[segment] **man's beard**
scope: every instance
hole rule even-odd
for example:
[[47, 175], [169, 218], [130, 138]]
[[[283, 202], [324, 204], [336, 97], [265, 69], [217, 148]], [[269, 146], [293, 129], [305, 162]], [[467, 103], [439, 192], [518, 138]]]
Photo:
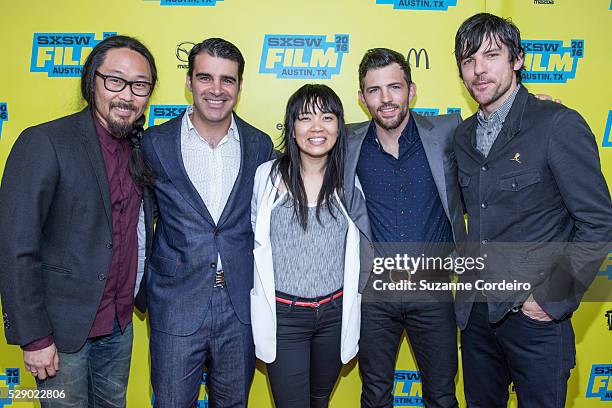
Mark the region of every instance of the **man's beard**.
[[[131, 133], [134, 127], [134, 122], [127, 120], [114, 120], [112, 117], [107, 120], [107, 123], [109, 128], [108, 130], [113, 137], [117, 139], [124, 139], [128, 137]], [[129, 104], [125, 103], [114, 103], [110, 105], [111, 109], [115, 107], [119, 107], [125, 109], [129, 109], [135, 111], [135, 107]]]
[[[408, 109], [400, 109], [399, 114], [395, 120], [389, 121], [387, 120], [386, 122], [381, 119], [378, 114], [372, 116], [375, 122], [375, 123], [385, 130], [394, 130], [398, 128], [402, 123], [406, 117], [408, 113]], [[385, 108], [384, 106], [379, 109]], [[395, 105], [396, 106], [399, 108], [399, 106]]]

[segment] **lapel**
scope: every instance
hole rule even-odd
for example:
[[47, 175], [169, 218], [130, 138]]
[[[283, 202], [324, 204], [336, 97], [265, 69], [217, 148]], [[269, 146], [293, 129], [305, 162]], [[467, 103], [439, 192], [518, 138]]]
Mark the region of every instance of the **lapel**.
[[[224, 223], [232, 212], [232, 208], [239, 194], [242, 190], [241, 185], [245, 182], [247, 186], [253, 184], [248, 182], [253, 180], [254, 173], [247, 170], [253, 167], [250, 165], [257, 162], [259, 149], [257, 149], [258, 137], [252, 133], [247, 124], [234, 113], [233, 114], [239, 132], [240, 148], [241, 152], [240, 157], [240, 168], [230, 194], [219, 219], [219, 227]], [[250, 200], [253, 191], [248, 191], [248, 199]]]
[[182, 115], [168, 122], [164, 133], [159, 132], [152, 142], [157, 155], [168, 177], [187, 203], [197, 211], [210, 225], [215, 226], [214, 221], [203, 201], [201, 197], [187, 175], [184, 165], [181, 152], [181, 133]]
[[[347, 151], [345, 163], [344, 180], [346, 199], [347, 210], [358, 229], [371, 241], [371, 234], [368, 216], [355, 216], [361, 213], [358, 208], [354, 208], [353, 203], [357, 202], [355, 194], [363, 195], [363, 193], [360, 186], [355, 185], [357, 167], [363, 142], [367, 134], [371, 121], [362, 123], [351, 126], [348, 137]], [[367, 215], [365, 208], [365, 198], [363, 198], [363, 213]], [[354, 191], [358, 188], [361, 191]]]
[[428, 162], [436, 186], [446, 215], [449, 216], [449, 210], [446, 186], [444, 163], [444, 153], [442, 148], [439, 143], [438, 135], [433, 124], [428, 118], [411, 111], [410, 113], [411, 117], [415, 122]]
[[82, 142], [97, 180], [105, 211], [108, 225], [111, 232], [111, 237], [113, 232], [110, 193], [108, 177], [100, 148], [100, 143], [95, 128], [92, 115], [90, 108], [86, 108], [78, 114], [78, 123], [81, 142]]
[[487, 157], [487, 161], [496, 158], [501, 153], [503, 149], [520, 131], [522, 119], [525, 108], [529, 95], [528, 91], [522, 84], [520, 87], [510, 110], [504, 122], [503, 126], [490, 151]]

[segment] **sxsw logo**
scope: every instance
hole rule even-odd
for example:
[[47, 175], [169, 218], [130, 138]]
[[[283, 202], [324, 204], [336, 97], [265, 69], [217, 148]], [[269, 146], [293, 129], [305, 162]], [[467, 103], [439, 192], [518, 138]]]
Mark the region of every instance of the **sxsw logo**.
[[259, 73], [268, 74], [276, 74], [276, 78], [289, 79], [331, 79], [332, 75], [336, 75], [340, 73], [343, 55], [349, 52], [349, 34], [335, 34], [333, 41], [326, 41], [326, 35], [289, 35], [265, 34], [260, 63]]
[[104, 32], [101, 39], [96, 40], [94, 33], [35, 33], [33, 39], [32, 54], [31, 59], [30, 72], [46, 72], [49, 77], [80, 77], [82, 68], [89, 53], [99, 42], [106, 38], [118, 34], [115, 32]]
[[592, 368], [587, 389], [586, 398], [597, 398], [601, 401], [612, 401], [612, 364], [594, 364]]
[[147, 126], [149, 127], [160, 124], [168, 120], [176, 117], [183, 114], [189, 105], [151, 105], [150, 107]]
[[[215, 6], [218, 1], [225, 1], [223, 0], [159, 0], [159, 4], [162, 6]], [[152, 0], [144, 0], [146, 1], [150, 1]], [[154, 0], [153, 1], [158, 1]]]
[[8, 396], [8, 391], [16, 388], [14, 387], [20, 384], [20, 368], [7, 368], [4, 374], [0, 374], [0, 384], [2, 384], [0, 387], [0, 408], [8, 406], [12, 404], [12, 400]]
[[417, 371], [395, 370], [395, 377], [393, 394], [394, 398], [393, 407], [423, 407], [421, 373]]
[[419, 10], [442, 10], [446, 11], [451, 6], [457, 6], [457, 0], [376, 0], [376, 4], [392, 4], [394, 9]]
[[8, 104], [4, 102], [0, 102], [0, 138], [2, 133], [2, 128], [3, 122], [8, 121]]
[[602, 264], [598, 274], [600, 276], [607, 276], [608, 280], [612, 280], [612, 252], [607, 255]]
[[421, 68], [421, 58], [424, 58], [425, 69], [430, 69], [429, 57], [426, 48], [421, 48], [418, 52], [415, 48], [411, 48], [407, 55], [407, 61], [413, 66], [417, 68]]
[[[424, 116], [436, 116], [440, 114], [440, 109], [436, 108], [413, 108], [410, 110]], [[447, 114], [451, 114], [455, 113], [460, 115], [461, 113], [461, 108], [454, 108], [448, 107], [446, 111]]]
[[188, 60], [189, 54], [191, 50], [195, 45], [195, 43], [188, 41], [184, 41], [176, 45], [175, 55], [178, 61], [177, 68], [184, 69], [188, 69]]
[[[204, 372], [201, 379], [198, 397], [196, 403], [195, 408], [209, 408], [209, 404], [208, 397], [206, 393], [205, 388], [207, 374], [208, 373]], [[151, 406], [153, 406], [155, 401], [155, 396], [153, 393], [151, 400]]]
[[[608, 113], [605, 130], [604, 133], [602, 145], [604, 147], [612, 147], [612, 110], [609, 110]], [[611, 278], [612, 280], [612, 276], [611, 274]], [[612, 266], [609, 267], [612, 268]], [[611, 273], [612, 275], [612, 270]]]
[[575, 79], [579, 59], [584, 58], [584, 40], [571, 40], [569, 46], [564, 46], [563, 41], [559, 40], [523, 40], [522, 44], [525, 54], [524, 69], [522, 73], [522, 81], [526, 83], [566, 83], [568, 79]]

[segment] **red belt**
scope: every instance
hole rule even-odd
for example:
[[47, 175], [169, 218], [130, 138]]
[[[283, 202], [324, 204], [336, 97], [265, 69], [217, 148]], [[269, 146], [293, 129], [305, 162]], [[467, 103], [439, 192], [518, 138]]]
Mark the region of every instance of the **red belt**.
[[295, 301], [276, 296], [275, 298], [277, 302], [296, 306], [316, 308], [323, 304], [327, 303], [338, 298], [343, 295], [343, 290], [339, 290], [341, 291], [336, 292], [328, 297], [323, 298], [319, 301], [310, 302], [306, 301]]

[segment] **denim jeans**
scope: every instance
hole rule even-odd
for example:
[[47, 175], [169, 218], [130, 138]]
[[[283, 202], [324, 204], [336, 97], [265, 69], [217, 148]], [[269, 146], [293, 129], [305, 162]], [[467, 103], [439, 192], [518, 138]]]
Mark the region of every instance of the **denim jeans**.
[[267, 365], [267, 369], [276, 408], [328, 408], [330, 395], [337, 380], [342, 366], [340, 354], [341, 342], [342, 308], [342, 298], [337, 298], [316, 308], [304, 307], [280, 303], [276, 303], [277, 317], [277, 349], [275, 361]]
[[458, 402], [455, 395], [455, 385], [454, 381], [458, 368], [457, 345], [457, 330], [453, 305], [450, 292], [430, 301], [410, 301], [409, 295], [386, 301], [380, 299], [362, 301], [362, 314], [359, 356], [359, 365], [362, 381], [361, 408], [391, 408], [393, 404], [393, 389], [396, 358], [402, 334], [405, 329], [417, 364], [421, 373], [424, 406], [431, 408], [458, 408]]
[[466, 328], [461, 333], [461, 340], [464, 386], [468, 408], [498, 408], [507, 406], [509, 384], [513, 381], [516, 392], [519, 406], [523, 408], [565, 408], [567, 385], [571, 370], [575, 364], [575, 343], [574, 334], [570, 319], [545, 322], [531, 319], [520, 310], [513, 310], [499, 322], [494, 324], [489, 322], [487, 302], [482, 301], [474, 303]]
[[126, 406], [126, 393], [130, 368], [133, 339], [133, 327], [131, 321], [122, 333], [116, 319], [113, 332], [109, 335], [87, 340], [81, 349], [74, 353], [59, 353], [59, 369], [55, 377], [48, 378], [42, 381], [37, 381], [39, 390], [63, 390], [66, 398], [49, 400], [41, 400], [41, 408], [114, 408]]

